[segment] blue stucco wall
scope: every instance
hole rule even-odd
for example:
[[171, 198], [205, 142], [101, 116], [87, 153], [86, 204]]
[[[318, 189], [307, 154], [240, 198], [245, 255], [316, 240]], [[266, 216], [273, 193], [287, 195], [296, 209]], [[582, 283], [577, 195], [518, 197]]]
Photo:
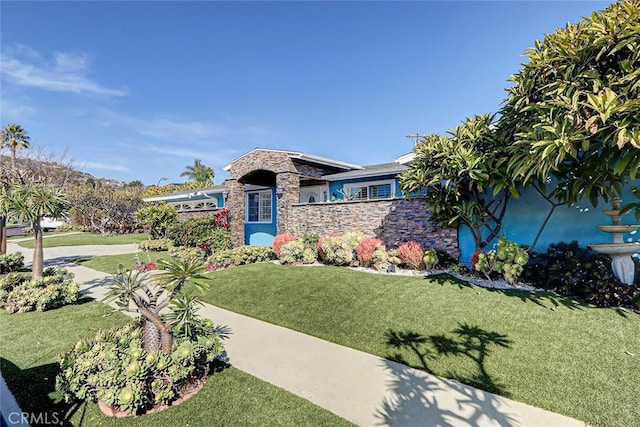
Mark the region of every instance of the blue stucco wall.
[[351, 179], [329, 182], [329, 195], [330, 199], [335, 196], [337, 200], [343, 200], [344, 198], [342, 194], [338, 191], [343, 189], [345, 184], [368, 182], [380, 181], [393, 179], [395, 183], [395, 189], [396, 197], [402, 197], [400, 189], [400, 185], [396, 175], [383, 175], [372, 177]]
[[271, 189], [272, 197], [272, 221], [269, 223], [245, 223], [244, 229], [245, 231], [245, 244], [250, 245], [266, 245], [271, 246], [274, 238], [277, 232], [277, 199], [275, 189]]
[[[612, 223], [610, 217], [606, 216], [602, 211], [610, 208], [610, 204], [600, 203], [597, 208], [593, 208], [588, 201], [569, 207], [565, 205], [557, 207], [536, 245], [535, 250], [539, 252], [545, 252], [550, 244], [562, 241], [567, 242], [577, 240], [581, 246], [585, 247], [590, 243], [604, 243], [611, 242], [611, 235], [595, 229], [595, 225], [608, 224]], [[526, 189], [518, 200], [511, 198], [503, 223], [503, 232], [500, 236], [521, 244], [531, 245], [549, 210], [552, 206], [533, 189]], [[473, 239], [468, 227], [461, 225], [459, 229], [459, 243], [461, 254], [461, 261], [469, 265], [475, 246]], [[629, 233], [624, 236], [626, 241], [640, 241], [640, 231], [633, 234]], [[622, 200], [631, 201], [636, 200], [631, 191], [631, 187], [627, 187]], [[634, 218], [631, 213], [623, 218], [622, 222], [626, 224], [634, 224]], [[484, 249], [493, 249], [494, 242]]]

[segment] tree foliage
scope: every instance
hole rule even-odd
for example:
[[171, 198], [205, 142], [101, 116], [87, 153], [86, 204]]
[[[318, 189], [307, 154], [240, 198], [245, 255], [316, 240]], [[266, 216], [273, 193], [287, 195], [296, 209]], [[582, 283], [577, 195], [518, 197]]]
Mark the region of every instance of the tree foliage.
[[509, 143], [509, 172], [526, 184], [538, 181], [543, 187], [549, 176], [555, 177], [558, 185], [550, 194], [563, 203], [572, 203], [586, 198], [596, 207], [599, 200], [622, 195], [624, 183], [636, 181], [640, 162], [640, 0], [616, 2], [606, 9], [546, 36], [527, 52], [528, 61], [511, 79], [515, 85], [507, 89], [509, 94], [500, 113], [499, 130], [502, 138]]
[[213, 184], [214, 175], [214, 171], [211, 167], [204, 165], [200, 159], [195, 159], [193, 165], [186, 166], [184, 171], [179, 176], [185, 176], [194, 181], [201, 183], [205, 185], [209, 185]]
[[423, 194], [434, 221], [443, 226], [450, 226], [459, 222], [468, 226], [473, 236], [477, 249], [484, 248], [499, 232], [510, 194], [517, 195], [516, 188], [506, 172], [506, 154], [504, 147], [496, 137], [493, 127], [493, 116], [486, 114], [472, 117], [445, 135], [431, 135], [423, 138], [414, 149], [416, 159], [400, 177], [401, 189], [407, 195]]
[[16, 151], [30, 147], [30, 138], [27, 131], [17, 124], [11, 123], [4, 126], [0, 132], [0, 149], [9, 148], [11, 155], [12, 166], [15, 170]]
[[178, 219], [178, 214], [175, 208], [165, 203], [155, 203], [141, 207], [136, 213], [136, 218], [139, 223], [149, 229], [153, 238], [158, 239], [167, 237], [167, 229], [172, 225], [176, 223]]

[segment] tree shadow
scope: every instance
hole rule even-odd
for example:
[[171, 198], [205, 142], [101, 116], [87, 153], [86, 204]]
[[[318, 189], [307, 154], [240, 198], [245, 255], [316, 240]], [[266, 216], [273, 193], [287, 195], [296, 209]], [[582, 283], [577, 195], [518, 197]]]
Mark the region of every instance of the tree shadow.
[[441, 273], [435, 275], [424, 277], [439, 285], [444, 286], [456, 285], [459, 289], [477, 287], [493, 293], [499, 293], [506, 296], [518, 298], [525, 303], [532, 303], [544, 308], [555, 310], [555, 308], [562, 306], [574, 310], [583, 310], [590, 305], [571, 297], [559, 295], [550, 291], [533, 291], [517, 289], [509, 289], [491, 288], [475, 285], [455, 277], [447, 273]]
[[[55, 403], [50, 395], [55, 392], [55, 379], [59, 371], [59, 366], [56, 362], [25, 369], [21, 369], [9, 360], [0, 357], [0, 371], [9, 390], [13, 395], [22, 412], [27, 413], [31, 420], [40, 421], [30, 425], [53, 423], [61, 426], [73, 426], [69, 420], [79, 411], [84, 412], [84, 403], [71, 404]], [[14, 422], [18, 419], [14, 417]]]
[[[469, 376], [463, 376], [453, 372], [447, 372], [445, 376], [486, 391], [508, 397], [509, 393], [503, 385], [498, 383], [486, 370], [486, 360], [494, 346], [506, 348], [510, 348], [512, 342], [506, 335], [487, 330], [461, 322], [448, 336], [442, 334], [426, 336], [410, 331], [399, 331], [389, 330], [385, 332], [386, 345], [395, 351], [386, 358], [432, 374], [432, 370], [429, 366], [428, 361], [439, 357], [462, 356], [474, 361], [476, 372]], [[401, 352], [405, 351], [417, 357], [418, 363], [408, 363]]]

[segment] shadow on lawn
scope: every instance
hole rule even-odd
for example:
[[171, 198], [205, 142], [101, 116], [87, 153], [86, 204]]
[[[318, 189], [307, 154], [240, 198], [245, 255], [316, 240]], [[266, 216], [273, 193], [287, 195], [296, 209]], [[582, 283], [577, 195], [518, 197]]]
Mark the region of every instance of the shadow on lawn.
[[[583, 310], [588, 304], [578, 301], [574, 298], [563, 296], [547, 291], [531, 291], [515, 289], [506, 289], [484, 288], [487, 291], [501, 294], [506, 296], [519, 298], [524, 303], [530, 302], [545, 308], [554, 309], [556, 307], [563, 306], [572, 310]], [[425, 277], [425, 278], [443, 286], [446, 285], [457, 285], [460, 289], [467, 288], [479, 287], [463, 280], [457, 278], [446, 273], [443, 273]]]
[[[509, 348], [512, 341], [505, 335], [462, 323], [449, 335], [432, 335], [427, 337], [416, 332], [387, 330], [385, 334], [386, 344], [395, 351], [385, 362], [386, 367], [392, 377], [391, 385], [396, 395], [395, 399], [386, 399], [376, 414], [383, 425], [396, 426], [415, 425], [417, 419], [430, 425], [449, 425], [453, 422], [463, 422], [469, 425], [476, 425], [481, 416], [488, 417], [490, 421], [502, 426], [510, 426], [514, 421], [509, 415], [501, 412], [499, 399], [478, 389], [508, 397], [509, 393], [504, 386], [491, 377], [486, 370], [485, 362], [493, 346]], [[429, 366], [429, 360], [444, 356], [461, 356], [472, 359], [478, 371], [470, 376], [464, 376], [451, 372], [444, 375], [457, 381], [452, 381], [429, 375], [433, 373]], [[439, 399], [433, 394], [438, 391], [447, 393], [453, 400]], [[408, 363], [403, 353], [417, 358], [417, 363]], [[427, 373], [417, 372], [407, 366], [418, 369]]]
[[[59, 371], [59, 366], [56, 362], [25, 369], [21, 369], [10, 361], [0, 357], [0, 371], [9, 389], [13, 395], [22, 412], [27, 413], [32, 425], [54, 424], [62, 426], [73, 426], [69, 421], [78, 410], [84, 410], [84, 404], [78, 404], [70, 405], [61, 403], [57, 404], [49, 396], [55, 389], [55, 379]], [[13, 421], [19, 420], [16, 416], [11, 415]]]

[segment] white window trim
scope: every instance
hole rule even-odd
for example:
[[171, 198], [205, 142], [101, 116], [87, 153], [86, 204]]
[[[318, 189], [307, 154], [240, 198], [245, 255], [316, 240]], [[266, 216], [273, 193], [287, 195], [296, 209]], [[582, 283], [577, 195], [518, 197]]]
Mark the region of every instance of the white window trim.
[[[273, 222], [273, 193], [271, 189], [264, 190], [250, 191], [245, 192], [245, 223], [250, 224], [269, 224]], [[248, 204], [249, 194], [260, 194], [262, 193], [269, 193], [271, 200], [270, 211], [271, 213], [269, 221], [249, 221], [249, 208]], [[258, 219], [260, 216], [260, 204], [258, 207]], [[260, 199], [260, 196], [257, 197]]]
[[343, 188], [344, 194], [349, 194], [351, 189], [365, 187], [389, 184], [391, 188], [391, 192], [389, 198], [370, 198], [369, 190], [367, 189], [367, 199], [355, 199], [352, 201], [375, 200], [383, 200], [390, 199], [396, 197], [396, 193], [395, 180], [393, 179], [388, 180], [370, 181], [366, 181], [354, 183], [350, 183], [344, 184]]

